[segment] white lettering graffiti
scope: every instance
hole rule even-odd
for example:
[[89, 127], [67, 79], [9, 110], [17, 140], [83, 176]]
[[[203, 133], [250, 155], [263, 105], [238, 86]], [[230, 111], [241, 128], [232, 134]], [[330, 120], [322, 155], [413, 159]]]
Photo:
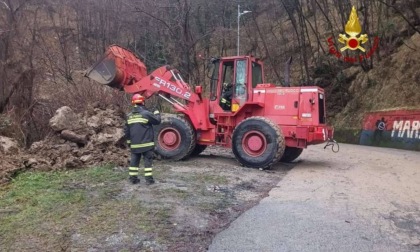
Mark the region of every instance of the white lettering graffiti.
[[184, 90], [182, 88], [178, 87], [175, 85], [162, 79], [158, 77], [155, 77], [155, 79], [157, 82], [158, 83], [153, 83], [154, 86], [165, 87], [173, 92], [174, 92], [182, 96], [186, 99], [190, 99], [191, 97], [191, 93], [189, 92], [184, 92]]
[[420, 139], [420, 133], [419, 135], [420, 127], [420, 121], [412, 121], [406, 120], [408, 121], [394, 121], [393, 125], [393, 129], [391, 135], [391, 137], [395, 137], [402, 138], [406, 137], [409, 138]]

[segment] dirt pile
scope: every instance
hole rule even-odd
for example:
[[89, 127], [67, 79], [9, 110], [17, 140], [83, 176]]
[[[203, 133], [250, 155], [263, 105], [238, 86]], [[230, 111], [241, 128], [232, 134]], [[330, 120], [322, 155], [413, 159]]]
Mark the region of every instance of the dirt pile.
[[43, 140], [32, 144], [29, 150], [23, 150], [19, 148], [17, 143], [12, 139], [4, 137], [0, 137], [0, 156], [2, 156], [0, 163], [0, 183], [7, 181], [18, 171], [27, 169], [46, 170], [54, 170], [66, 168], [78, 168], [94, 166], [98, 166], [110, 163], [120, 166], [126, 166], [129, 157], [123, 137], [124, 113], [113, 107], [107, 108], [101, 107], [98, 103], [86, 109], [86, 111], [80, 114], [76, 114], [70, 107], [62, 107], [57, 110], [55, 115], [50, 120], [49, 124], [54, 133], [47, 137]]
[[50, 127], [56, 132], [52, 136], [48, 137], [42, 141], [33, 143], [28, 153], [45, 158], [52, 169], [67, 168], [74, 168], [111, 163], [118, 165], [126, 165], [128, 158], [128, 154], [124, 144], [123, 134], [124, 115], [115, 108], [101, 108], [99, 105], [89, 108], [82, 114], [76, 114], [68, 107], [62, 107], [56, 111], [56, 113], [49, 123]]
[[39, 164], [46, 161], [37, 161], [37, 159], [33, 158], [29, 155], [23, 150], [19, 147], [18, 142], [13, 139], [4, 136], [0, 136], [0, 184], [6, 183], [15, 175], [21, 171], [26, 170], [30, 168], [35, 168]]

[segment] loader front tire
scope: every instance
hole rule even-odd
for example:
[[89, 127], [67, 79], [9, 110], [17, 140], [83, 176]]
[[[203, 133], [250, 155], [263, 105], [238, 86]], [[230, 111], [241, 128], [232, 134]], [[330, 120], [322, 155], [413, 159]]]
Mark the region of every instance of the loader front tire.
[[155, 150], [161, 157], [165, 159], [180, 160], [185, 159], [191, 154], [194, 149], [196, 145], [196, 137], [195, 132], [191, 124], [185, 119], [183, 117], [171, 114], [163, 114], [161, 124], [154, 126], [155, 140], [156, 146]]
[[283, 155], [280, 160], [280, 162], [291, 162], [293, 161], [300, 156], [303, 151], [303, 149], [302, 148], [290, 147], [286, 147]]
[[262, 117], [250, 117], [239, 124], [235, 129], [233, 133], [232, 143], [233, 153], [240, 164], [249, 167], [266, 169], [271, 168], [272, 165], [278, 162], [283, 155], [285, 148], [285, 141], [281, 130], [278, 125], [269, 119]]

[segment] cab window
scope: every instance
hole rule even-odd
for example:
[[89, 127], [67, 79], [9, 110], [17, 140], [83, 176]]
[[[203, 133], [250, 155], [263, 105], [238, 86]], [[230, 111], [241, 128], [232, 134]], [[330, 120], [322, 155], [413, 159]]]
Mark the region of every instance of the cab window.
[[239, 103], [240, 107], [241, 106], [246, 102], [247, 96], [247, 85], [246, 80], [247, 82], [246, 65], [247, 61], [245, 60], [237, 60], [236, 63], [236, 75], [235, 90], [235, 94], [234, 96]]
[[210, 90], [210, 100], [216, 100], [217, 96], [217, 88], [219, 71], [220, 61], [218, 60], [214, 62], [213, 63], [213, 72], [211, 77]]
[[222, 85], [225, 84], [233, 84], [234, 80], [234, 61], [228, 61], [223, 63], [223, 70], [222, 81]]
[[261, 65], [255, 62], [253, 62], [252, 65], [252, 87], [255, 88], [257, 84], [261, 84], [263, 83], [262, 76], [262, 69]]

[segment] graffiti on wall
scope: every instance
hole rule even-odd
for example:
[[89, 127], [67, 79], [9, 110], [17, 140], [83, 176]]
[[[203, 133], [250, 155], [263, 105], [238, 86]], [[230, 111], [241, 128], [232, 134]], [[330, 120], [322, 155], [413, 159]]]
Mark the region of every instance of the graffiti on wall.
[[420, 139], [419, 130], [420, 132], [420, 120], [411, 121], [409, 120], [403, 121], [405, 120], [402, 120], [398, 121], [394, 121], [393, 126], [393, 128], [391, 133], [391, 137], [395, 137], [402, 138], [406, 137], [412, 139]]
[[394, 111], [372, 112], [366, 114], [363, 123], [363, 127], [360, 139], [360, 144], [364, 145], [368, 145], [388, 147], [417, 150], [420, 150], [420, 110], [396, 110]]
[[374, 141], [377, 141], [382, 138], [383, 133], [386, 129], [386, 122], [383, 116], [380, 121], [379, 119], [378, 119], [375, 124], [376, 128], [375, 127], [374, 136], [373, 134]]

